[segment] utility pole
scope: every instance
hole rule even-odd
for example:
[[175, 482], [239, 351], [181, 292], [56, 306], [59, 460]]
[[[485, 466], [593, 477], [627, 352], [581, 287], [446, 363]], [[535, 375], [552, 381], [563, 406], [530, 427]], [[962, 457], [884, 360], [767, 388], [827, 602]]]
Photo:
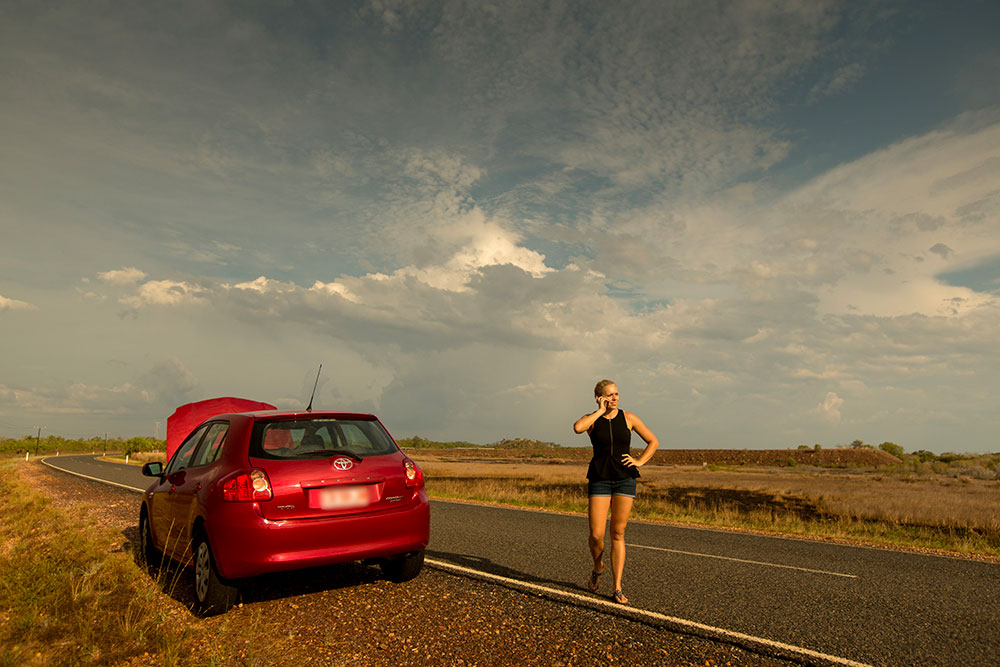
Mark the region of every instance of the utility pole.
[[154, 438], [155, 440], [159, 440], [159, 431], [161, 424], [160, 420], [155, 422], [155, 427]]
[[36, 426], [37, 429], [36, 442], [35, 454], [37, 457], [40, 443], [40, 436], [41, 430], [45, 428], [44, 426]]

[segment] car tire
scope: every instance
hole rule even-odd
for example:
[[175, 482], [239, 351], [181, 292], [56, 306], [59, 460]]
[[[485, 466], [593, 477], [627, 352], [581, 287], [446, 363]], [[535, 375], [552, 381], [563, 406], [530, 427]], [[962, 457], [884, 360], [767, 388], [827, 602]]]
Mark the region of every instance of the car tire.
[[397, 583], [405, 582], [413, 579], [418, 576], [422, 568], [424, 560], [424, 549], [404, 555], [400, 557], [382, 561], [380, 567], [385, 577], [391, 581]]
[[156, 548], [152, 539], [150, 523], [147, 512], [144, 507], [140, 512], [139, 525], [139, 557], [143, 560], [144, 564], [147, 568], [159, 568], [162, 562], [162, 555]]
[[198, 615], [203, 617], [224, 613], [236, 604], [239, 594], [239, 589], [220, 577], [217, 570], [211, 548], [207, 538], [203, 533], [199, 533], [193, 542], [195, 611]]

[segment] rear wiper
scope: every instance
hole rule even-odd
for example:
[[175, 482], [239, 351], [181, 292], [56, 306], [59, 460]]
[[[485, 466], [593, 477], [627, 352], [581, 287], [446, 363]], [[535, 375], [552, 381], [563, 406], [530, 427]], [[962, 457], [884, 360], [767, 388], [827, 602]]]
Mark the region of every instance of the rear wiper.
[[359, 463], [363, 461], [363, 457], [352, 451], [345, 449], [338, 448], [336, 449], [325, 450], [325, 453], [332, 455], [334, 454], [338, 454], [347, 456], [353, 459]]

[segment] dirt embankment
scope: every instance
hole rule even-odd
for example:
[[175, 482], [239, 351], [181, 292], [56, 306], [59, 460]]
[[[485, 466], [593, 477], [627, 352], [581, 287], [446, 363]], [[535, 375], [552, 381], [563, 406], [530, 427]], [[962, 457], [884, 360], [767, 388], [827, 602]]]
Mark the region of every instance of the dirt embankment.
[[[657, 451], [650, 463], [657, 465], [713, 465], [778, 467], [791, 465], [811, 465], [829, 467], [875, 467], [900, 463], [899, 459], [881, 450], [861, 448], [804, 450], [796, 449], [753, 450], [745, 449], [662, 449]], [[592, 452], [591, 448], [523, 449], [477, 448], [460, 449], [410, 449], [417, 457], [441, 461], [470, 462], [502, 462], [522, 461], [564, 463], [569, 462], [586, 462], [591, 458]]]
[[899, 463], [899, 459], [884, 451], [865, 448], [849, 449], [801, 450], [780, 449], [772, 450], [736, 450], [714, 449], [688, 450], [670, 450], [658, 451], [654, 456], [652, 463], [672, 465], [693, 465], [708, 464], [765, 466], [772, 467], [788, 465], [791, 460], [798, 465], [808, 465], [842, 467], [874, 467]]

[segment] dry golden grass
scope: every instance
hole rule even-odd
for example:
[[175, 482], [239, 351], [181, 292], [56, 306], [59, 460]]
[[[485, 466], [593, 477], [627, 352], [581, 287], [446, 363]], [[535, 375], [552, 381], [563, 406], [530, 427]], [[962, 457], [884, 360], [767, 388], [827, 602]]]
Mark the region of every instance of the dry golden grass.
[[[937, 475], [929, 463], [916, 468], [823, 468], [804, 465], [782, 467], [646, 465], [643, 470], [633, 516], [638, 518], [927, 549], [940, 549], [957, 553], [1000, 558], [1000, 481], [942, 474], [956, 471], [943, 465]], [[490, 502], [586, 513], [586, 450], [521, 451], [408, 449], [406, 453], [419, 462], [428, 479], [428, 489], [432, 496]], [[129, 463], [164, 460], [163, 452], [134, 454]]]
[[[983, 480], [802, 467], [728, 470], [651, 465], [643, 468], [633, 517], [649, 519], [925, 549], [940, 549], [956, 553], [1000, 558], [1000, 482]], [[444, 462], [409, 451], [425, 471], [430, 495], [578, 512], [586, 512], [585, 463]]]
[[646, 468], [642, 474], [652, 488], [681, 487], [720, 489], [735, 489], [772, 494], [789, 502], [799, 499], [814, 507], [817, 513], [855, 519], [878, 520], [910, 525], [923, 525], [1000, 532], [1000, 482], [958, 478], [901, 476], [882, 473], [789, 469], [743, 472], [723, 471], [678, 470]]

